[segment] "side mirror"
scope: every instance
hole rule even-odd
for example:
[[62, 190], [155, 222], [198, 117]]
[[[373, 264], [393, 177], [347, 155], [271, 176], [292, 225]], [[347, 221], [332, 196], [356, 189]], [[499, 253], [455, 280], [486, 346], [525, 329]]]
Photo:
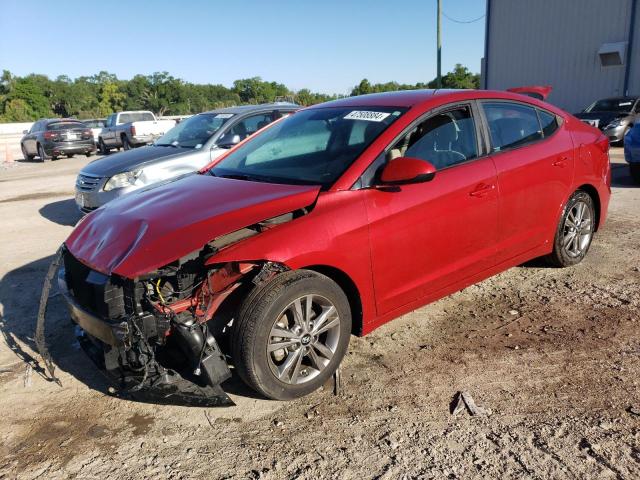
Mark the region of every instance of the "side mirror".
[[399, 157], [386, 164], [381, 174], [381, 183], [383, 186], [388, 185], [398, 185], [420, 183], [430, 181], [435, 177], [436, 169], [430, 162], [412, 157]]
[[237, 144], [241, 141], [240, 135], [236, 134], [226, 133], [217, 141], [217, 146], [221, 148], [230, 148]]

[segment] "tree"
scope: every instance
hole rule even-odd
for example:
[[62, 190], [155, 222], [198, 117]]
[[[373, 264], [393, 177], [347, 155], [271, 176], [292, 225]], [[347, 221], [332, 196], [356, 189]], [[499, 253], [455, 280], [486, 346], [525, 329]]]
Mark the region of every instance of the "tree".
[[[460, 64], [456, 64], [453, 71], [449, 72], [442, 77], [442, 87], [449, 89], [478, 89], [480, 84], [480, 75], [471, 73], [466, 67]], [[436, 88], [437, 80], [435, 79], [429, 82], [429, 88]]]
[[99, 112], [102, 116], [106, 116], [112, 113], [123, 109], [125, 94], [120, 91], [117, 84], [112, 82], [107, 82], [103, 84], [100, 94]]

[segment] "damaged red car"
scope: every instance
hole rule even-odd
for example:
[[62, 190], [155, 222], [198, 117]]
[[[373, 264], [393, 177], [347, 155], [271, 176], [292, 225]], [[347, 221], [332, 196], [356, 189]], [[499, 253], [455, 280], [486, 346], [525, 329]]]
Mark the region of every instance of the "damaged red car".
[[577, 265], [587, 253], [595, 231], [605, 222], [610, 193], [608, 141], [601, 133], [548, 103], [508, 92], [423, 90], [387, 93], [347, 98], [304, 109], [267, 127], [200, 172], [129, 194], [91, 213], [79, 223], [65, 243], [59, 281], [74, 321], [82, 328], [81, 343], [99, 366], [116, 378], [122, 389], [162, 401], [224, 406], [232, 403], [220, 385], [234, 374], [260, 394], [271, 399], [291, 399], [308, 394], [323, 385], [337, 369], [346, 352], [351, 335], [363, 335], [394, 318], [511, 267], [542, 256], [555, 266]]

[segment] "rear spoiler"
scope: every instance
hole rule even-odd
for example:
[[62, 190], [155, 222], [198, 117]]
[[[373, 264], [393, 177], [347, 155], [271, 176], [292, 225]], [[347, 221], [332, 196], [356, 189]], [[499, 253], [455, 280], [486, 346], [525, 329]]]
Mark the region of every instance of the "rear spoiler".
[[535, 98], [539, 100], [546, 100], [548, 96], [552, 90], [552, 86], [546, 85], [548, 86], [531, 86], [515, 87], [507, 89], [508, 92], [516, 93], [526, 95]]

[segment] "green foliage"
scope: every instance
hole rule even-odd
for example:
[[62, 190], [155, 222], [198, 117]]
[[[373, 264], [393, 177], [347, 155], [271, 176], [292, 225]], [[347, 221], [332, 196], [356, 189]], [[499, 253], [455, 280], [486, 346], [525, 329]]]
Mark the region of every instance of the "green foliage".
[[[175, 115], [192, 114], [213, 109], [242, 104], [255, 104], [282, 100], [293, 101], [301, 105], [306, 106], [340, 98], [340, 95], [329, 95], [302, 89], [296, 92], [290, 90], [283, 84], [265, 81], [257, 77], [236, 80], [231, 88], [214, 84], [197, 84], [186, 82], [165, 72], [157, 72], [150, 75], [137, 75], [129, 80], [120, 80], [113, 74], [103, 71], [91, 76], [82, 76], [75, 79], [62, 75], [52, 80], [45, 75], [31, 74], [24, 77], [13, 76], [9, 71], [3, 70], [0, 80], [0, 122], [30, 121], [48, 117], [70, 117], [85, 118], [104, 117], [117, 110], [150, 110], [159, 115]], [[453, 71], [443, 76], [443, 88], [479, 88], [479, 75], [470, 73], [466, 67], [457, 64]], [[420, 88], [433, 88], [435, 81], [412, 85], [393, 82], [372, 85], [366, 78], [352, 90], [351, 95]]]
[[[421, 82], [414, 84], [401, 84], [394, 82], [371, 84], [367, 79], [363, 79], [357, 86], [352, 89], [351, 96], [390, 91], [431, 88], [436, 88], [437, 80], [435, 79], [425, 84]], [[479, 89], [480, 78], [479, 74], [473, 74], [465, 67], [460, 64], [456, 64], [453, 70], [442, 76], [442, 87], [449, 89]]]

